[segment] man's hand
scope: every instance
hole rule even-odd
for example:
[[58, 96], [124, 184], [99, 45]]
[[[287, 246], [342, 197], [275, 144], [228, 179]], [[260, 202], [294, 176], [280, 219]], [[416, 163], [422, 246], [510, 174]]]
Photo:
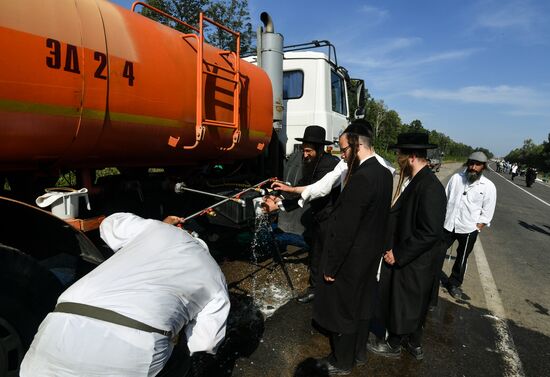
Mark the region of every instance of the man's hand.
[[482, 223], [477, 223], [476, 226], [479, 233], [483, 228], [484, 228], [486, 224]]
[[286, 184], [280, 181], [276, 181], [272, 183], [271, 188], [275, 190], [277, 190], [285, 192], [292, 192], [290, 193], [296, 192], [295, 190], [296, 188]]
[[387, 251], [386, 252], [384, 255], [384, 261], [390, 265], [394, 265], [395, 263], [395, 259], [393, 254], [393, 250], [392, 249]]
[[335, 278], [331, 276], [324, 275], [324, 280], [327, 282], [334, 282], [335, 280]]
[[185, 222], [185, 220], [183, 217], [173, 216], [168, 216], [162, 221], [165, 223], [172, 225], [176, 225], [181, 224]]
[[279, 209], [277, 202], [281, 200], [279, 197], [272, 195], [267, 195], [263, 197], [263, 201], [261, 204], [262, 209], [266, 212], [269, 213], [273, 212]]

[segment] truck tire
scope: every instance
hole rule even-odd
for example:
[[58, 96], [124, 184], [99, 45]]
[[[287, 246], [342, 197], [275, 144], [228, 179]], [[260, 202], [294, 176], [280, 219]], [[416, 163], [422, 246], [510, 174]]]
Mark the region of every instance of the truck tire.
[[55, 306], [57, 298], [62, 291], [62, 286], [55, 276], [30, 257], [18, 250], [0, 243], [0, 377], [18, 377], [19, 366], [27, 349], [30, 345], [38, 327], [44, 318]]

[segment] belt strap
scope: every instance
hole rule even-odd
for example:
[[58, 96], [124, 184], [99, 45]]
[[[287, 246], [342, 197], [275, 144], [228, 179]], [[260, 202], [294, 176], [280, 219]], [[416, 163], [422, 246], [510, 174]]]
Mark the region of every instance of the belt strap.
[[59, 312], [84, 316], [95, 319], [135, 329], [147, 332], [160, 334], [172, 338], [172, 332], [158, 329], [141, 322], [125, 316], [111, 310], [79, 303], [67, 302], [57, 303], [54, 312]]

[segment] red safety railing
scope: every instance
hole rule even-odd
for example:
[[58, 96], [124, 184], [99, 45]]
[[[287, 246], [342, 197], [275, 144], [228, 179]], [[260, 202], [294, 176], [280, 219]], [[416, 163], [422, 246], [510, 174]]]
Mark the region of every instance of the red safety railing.
[[[227, 147], [220, 147], [221, 150], [230, 150], [234, 148], [240, 140], [241, 135], [240, 122], [240, 99], [241, 83], [240, 60], [240, 34], [207, 17], [201, 11], [199, 19], [199, 28], [194, 27], [185, 22], [174, 17], [150, 5], [140, 1], [132, 3], [132, 11], [135, 11], [136, 6], [140, 5], [196, 32], [198, 34], [183, 34], [183, 39], [190, 38], [196, 39], [197, 43], [197, 64], [196, 79], [197, 85], [195, 138], [193, 145], [184, 145], [182, 148], [186, 150], [196, 148], [204, 138], [207, 126], [226, 128], [233, 129], [232, 144]], [[212, 76], [218, 79], [228, 81], [233, 84], [233, 117], [232, 122], [204, 118], [204, 107], [205, 99], [203, 87], [205, 76]], [[233, 64], [229, 58], [225, 59], [229, 65], [229, 69], [216, 65], [216, 69], [227, 72], [231, 77], [227, 77], [208, 70], [208, 67], [213, 65], [204, 60], [204, 47], [205, 39], [204, 35], [205, 27], [206, 22], [234, 36], [236, 40], [236, 51], [228, 51], [224, 50], [219, 52], [220, 56], [233, 57]], [[170, 137], [168, 144], [174, 147], [179, 143], [179, 137]]]

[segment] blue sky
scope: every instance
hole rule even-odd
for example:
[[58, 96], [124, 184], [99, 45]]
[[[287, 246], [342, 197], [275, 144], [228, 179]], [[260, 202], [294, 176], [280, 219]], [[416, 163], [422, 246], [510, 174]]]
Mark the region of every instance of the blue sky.
[[[260, 23], [259, 14], [263, 11], [269, 12], [273, 19], [276, 31], [284, 35], [286, 44], [302, 43], [317, 39], [328, 39], [336, 46], [339, 64], [347, 68], [351, 76], [364, 79], [371, 95], [399, 113], [404, 123], [420, 118], [425, 128], [443, 132], [455, 140], [469, 145], [486, 147], [497, 155], [504, 155], [514, 148], [521, 147], [524, 140], [530, 138], [538, 145], [546, 140], [550, 129], [550, 0], [373, 0], [369, 1], [249, 0], [249, 7], [254, 29]], [[116, 0], [123, 6], [130, 7], [132, 1]]]

